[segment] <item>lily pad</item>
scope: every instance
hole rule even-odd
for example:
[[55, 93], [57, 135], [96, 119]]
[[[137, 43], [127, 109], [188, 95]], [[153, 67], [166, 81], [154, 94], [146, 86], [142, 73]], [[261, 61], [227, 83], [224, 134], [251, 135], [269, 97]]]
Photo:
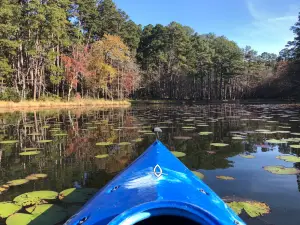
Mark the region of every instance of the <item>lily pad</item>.
[[184, 136], [177, 136], [173, 137], [173, 139], [178, 140], [188, 140], [192, 139], [192, 137]]
[[278, 156], [275, 158], [283, 160], [287, 162], [292, 162], [297, 163], [295, 162], [300, 162], [300, 157], [289, 155], [282, 155]]
[[18, 186], [26, 183], [29, 182], [28, 180], [24, 179], [18, 179], [10, 181], [9, 182], [8, 180], [7, 185], [12, 186]]
[[36, 142], [40, 143], [48, 143], [53, 141], [51, 140], [40, 140]]
[[30, 156], [40, 154], [40, 151], [27, 151], [29, 152], [25, 152], [19, 153], [19, 155], [24, 156]]
[[186, 154], [182, 152], [175, 151], [171, 151], [172, 154], [178, 158], [186, 156]]
[[40, 149], [40, 148], [33, 147], [29, 147], [27, 148], [23, 148], [22, 151], [34, 151]]
[[216, 154], [216, 152], [214, 151], [206, 151], [208, 154], [213, 155], [211, 154]]
[[225, 143], [212, 143], [209, 145], [217, 147], [224, 147], [229, 145]]
[[203, 136], [207, 136], [208, 135], [213, 134], [213, 132], [200, 132], [199, 135]]
[[204, 174], [203, 174], [200, 172], [196, 171], [192, 171], [194, 174], [195, 175], [199, 178], [203, 180], [204, 178]]
[[119, 146], [123, 146], [130, 145], [132, 144], [129, 142], [122, 142], [118, 143]]
[[299, 136], [300, 134], [300, 133], [290, 133], [293, 135]]
[[252, 155], [240, 154], [239, 156], [244, 157], [242, 158], [252, 159], [256, 157]]
[[19, 206], [11, 202], [0, 202], [0, 218], [6, 218], [20, 210], [22, 207], [23, 206]]
[[233, 136], [232, 139], [235, 140], [241, 140], [246, 139], [244, 137], [240, 136]]
[[142, 142], [143, 140], [143, 138], [136, 138], [138, 139], [134, 139], [133, 142], [138, 143], [138, 142]]
[[50, 126], [49, 125], [45, 125], [41, 127], [44, 129], [50, 128]]
[[66, 133], [56, 133], [51, 136], [68, 136], [68, 134]]
[[53, 191], [35, 191], [31, 192], [28, 192], [20, 195], [14, 198], [14, 202], [19, 205], [26, 206], [32, 205], [39, 204], [43, 202], [43, 200], [53, 200], [57, 198], [58, 194], [57, 192]]
[[287, 143], [287, 141], [283, 139], [281, 140], [274, 139], [270, 139], [265, 141], [272, 144], [282, 144]]
[[95, 158], [101, 159], [109, 157], [109, 155], [107, 154], [102, 154], [100, 155], [96, 155]]
[[196, 129], [196, 127], [190, 126], [186, 126], [182, 127], [182, 129], [187, 130], [191, 130]]
[[262, 215], [267, 214], [270, 212], [270, 207], [266, 204], [261, 202], [253, 201], [246, 201], [242, 202], [233, 202], [227, 203], [232, 209], [234, 211], [238, 214], [242, 214], [241, 213], [243, 209], [250, 217], [257, 217]]
[[235, 180], [235, 178], [230, 176], [216, 176], [217, 179], [226, 180]]
[[40, 136], [41, 134], [42, 133], [34, 132], [27, 135], [32, 136]]
[[55, 205], [50, 204], [47, 204], [43, 205], [33, 206], [34, 208], [30, 207], [29, 209], [32, 210], [32, 214], [18, 213], [15, 214], [11, 216], [6, 220], [6, 224], [9, 225], [16, 225], [14, 224], [23, 225], [42, 225], [40, 224], [46, 225], [50, 225], [57, 224], [64, 221], [67, 217], [67, 211], [65, 211], [62, 207]]
[[294, 148], [299, 149], [300, 147], [300, 145], [290, 145], [291, 148]]
[[97, 145], [95, 146], [106, 146], [113, 145], [113, 143], [109, 142], [99, 142], [95, 144]]
[[283, 175], [290, 175], [299, 174], [300, 172], [300, 170], [299, 170], [295, 168], [289, 168], [282, 166], [264, 166], [263, 169], [274, 174]]
[[25, 179], [30, 180], [35, 180], [43, 178], [46, 178], [47, 176], [47, 174], [30, 174], [32, 175], [27, 175], [29, 176], [25, 177]]
[[71, 189], [67, 189], [59, 193], [59, 199], [64, 202], [67, 203], [84, 203], [90, 199], [98, 190], [93, 188], [81, 188], [83, 189], [69, 188]]
[[1, 141], [0, 144], [14, 144], [20, 142], [17, 140], [4, 140], [6, 141]]

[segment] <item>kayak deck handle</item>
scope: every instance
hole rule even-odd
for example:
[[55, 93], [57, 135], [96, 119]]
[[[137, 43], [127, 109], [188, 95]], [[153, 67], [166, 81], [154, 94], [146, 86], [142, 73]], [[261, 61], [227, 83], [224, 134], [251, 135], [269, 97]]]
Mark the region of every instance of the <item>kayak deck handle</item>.
[[110, 192], [110, 193], [116, 191], [119, 187], [120, 189], [120, 185], [116, 185], [118, 186], [113, 187]]

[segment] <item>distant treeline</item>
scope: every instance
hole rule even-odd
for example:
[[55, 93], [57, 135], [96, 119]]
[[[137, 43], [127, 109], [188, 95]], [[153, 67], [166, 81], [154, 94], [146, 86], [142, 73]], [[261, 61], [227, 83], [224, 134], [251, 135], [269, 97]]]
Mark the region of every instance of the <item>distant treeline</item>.
[[217, 100], [263, 97], [297, 97], [300, 90], [297, 85], [299, 70], [300, 28], [300, 22], [296, 23], [292, 29], [296, 36], [279, 55], [265, 52], [259, 55], [249, 46], [243, 49], [225, 37], [212, 34], [198, 34], [191, 28], [172, 21], [167, 27], [159, 24], [143, 26], [134, 23], [125, 12], [120, 9], [110, 0], [0, 0], [0, 100], [40, 99], [83, 98], [87, 97], [113, 99], [122, 99], [128, 97], [139, 99], [164, 99]]

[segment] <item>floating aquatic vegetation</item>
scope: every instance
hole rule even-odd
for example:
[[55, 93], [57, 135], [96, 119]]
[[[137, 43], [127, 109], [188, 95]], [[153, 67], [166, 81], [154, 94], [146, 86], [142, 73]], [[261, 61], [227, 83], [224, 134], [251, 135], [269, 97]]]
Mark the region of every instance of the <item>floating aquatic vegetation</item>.
[[195, 126], [200, 127], [208, 127], [210, 125], [206, 124], [198, 124]]
[[204, 174], [203, 174], [200, 172], [196, 171], [192, 171], [194, 174], [195, 175], [199, 178], [203, 180], [204, 178]]
[[26, 179], [15, 179], [17, 180], [12, 180], [7, 182], [7, 185], [12, 186], [18, 186], [26, 183], [30, 181]]
[[142, 142], [143, 140], [143, 138], [137, 138], [133, 140], [133, 142], [138, 143], [138, 142]]
[[287, 141], [283, 139], [279, 140], [275, 139], [270, 139], [265, 141], [271, 144], [282, 144], [287, 143]]
[[48, 143], [53, 141], [51, 140], [41, 140], [37, 141], [37, 143]]
[[18, 205], [17, 205], [11, 202], [0, 202], [0, 218], [6, 218], [20, 210], [23, 207]]
[[196, 129], [196, 127], [190, 126], [186, 126], [182, 127], [182, 129], [187, 130], [191, 130]]
[[224, 147], [229, 145], [225, 143], [212, 143], [209, 145], [217, 147]]
[[286, 129], [290, 129], [292, 127], [288, 126], [277, 126], [280, 128]]
[[83, 188], [79, 189], [73, 188], [69, 188], [59, 193], [59, 199], [62, 201], [66, 203], [84, 203], [92, 197], [98, 190], [93, 188]]
[[235, 178], [230, 176], [216, 176], [217, 179], [226, 180], [235, 180]]
[[293, 135], [299, 136], [300, 134], [300, 133], [290, 133]]
[[279, 130], [275, 132], [279, 133], [283, 133], [281, 134], [290, 133], [290, 131], [287, 131]]
[[177, 136], [173, 137], [173, 139], [178, 140], [188, 140], [192, 139], [192, 137], [184, 136]]
[[96, 146], [109, 146], [114, 144], [111, 142], [98, 142], [97, 141]]
[[51, 127], [49, 125], [45, 125], [41, 127], [44, 129], [47, 129]]
[[9, 189], [9, 185], [4, 185], [0, 186], [0, 194], [2, 194], [2, 193], [7, 191]]
[[294, 148], [299, 149], [300, 147], [300, 145], [290, 145], [291, 148]]
[[233, 202], [227, 203], [231, 209], [237, 213], [238, 214], [242, 214], [240, 213], [244, 210], [250, 217], [257, 217], [262, 215], [267, 214], [270, 212], [270, 207], [266, 204], [261, 202], [253, 201], [243, 201], [239, 202]]
[[27, 175], [29, 176], [25, 177], [25, 179], [30, 180], [35, 180], [45, 178], [47, 177], [47, 174], [30, 174], [32, 175]]
[[38, 191], [28, 192], [15, 197], [13, 201], [18, 205], [26, 206], [38, 204], [43, 203], [43, 200], [53, 200], [57, 198], [58, 197], [58, 193], [54, 191], [42, 190], [43, 191]]
[[246, 138], [242, 136], [233, 136], [232, 139], [235, 140], [244, 140]]
[[213, 134], [213, 132], [200, 132], [199, 135], [203, 136], [207, 136], [208, 135]]
[[155, 135], [155, 133], [151, 132], [147, 132], [142, 134], [146, 135]]
[[282, 166], [264, 166], [263, 169], [274, 174], [283, 175], [290, 175], [299, 174], [300, 172], [300, 170], [299, 170], [295, 168], [289, 168]]
[[5, 141], [1, 141], [0, 144], [14, 144], [20, 142], [17, 140], [3, 140]]
[[268, 123], [277, 123], [279, 121], [273, 121], [269, 120], [271, 121], [265, 121]]
[[23, 148], [22, 151], [34, 151], [39, 149], [41, 148], [33, 147], [29, 147], [27, 148]]
[[140, 130], [137, 132], [142, 133], [152, 133], [152, 131], [150, 130]]
[[[300, 162], [300, 157], [289, 155], [282, 155], [278, 156], [275, 158], [283, 160], [287, 162], [292, 162], [297, 163], [295, 162]], [[300, 149], [300, 144], [299, 147]]]
[[178, 158], [186, 156], [187, 155], [183, 152], [173, 151], [171, 151], [172, 154]]
[[97, 129], [97, 127], [87, 127], [88, 131], [89, 130]]
[[96, 155], [95, 158], [101, 159], [109, 157], [109, 155], [107, 154], [102, 154], [100, 155]]
[[129, 142], [121, 142], [117, 144], [120, 146], [124, 146], [131, 145], [131, 143]]
[[238, 155], [244, 158], [251, 159], [255, 158], [255, 156], [251, 155], [243, 154]]
[[68, 134], [66, 133], [56, 133], [51, 136], [68, 136]]
[[66, 211], [61, 207], [56, 205], [48, 204], [43, 204], [45, 205], [40, 205], [31, 207], [25, 210], [31, 211], [31, 214], [19, 213], [14, 214], [7, 219], [6, 222], [7, 225], [16, 225], [14, 224], [23, 225], [42, 225], [40, 224], [46, 225], [50, 225], [57, 224], [64, 221], [67, 217], [67, 211]]
[[40, 151], [30, 151], [26, 152], [22, 152], [18, 154], [21, 156], [29, 156], [36, 155], [40, 154]]

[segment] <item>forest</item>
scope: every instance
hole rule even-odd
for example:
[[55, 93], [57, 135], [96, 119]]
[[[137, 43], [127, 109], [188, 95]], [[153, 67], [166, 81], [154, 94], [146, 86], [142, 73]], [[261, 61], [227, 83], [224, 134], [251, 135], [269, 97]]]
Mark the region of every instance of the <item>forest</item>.
[[27, 99], [40, 100], [66, 100], [88, 98], [100, 98], [112, 100], [129, 98], [136, 99], [211, 100], [231, 100], [261, 98], [294, 99], [300, 99], [300, 12], [299, 19], [291, 29], [295, 36], [278, 55], [271, 53], [264, 52], [260, 54], [249, 46], [242, 48], [224, 36], [218, 36], [213, 33], [205, 34], [199, 34], [190, 27], [171, 21], [166, 27], [160, 24], [143, 26], [137, 24], [111, 0], [0, 0], [0, 100], [18, 101]]

